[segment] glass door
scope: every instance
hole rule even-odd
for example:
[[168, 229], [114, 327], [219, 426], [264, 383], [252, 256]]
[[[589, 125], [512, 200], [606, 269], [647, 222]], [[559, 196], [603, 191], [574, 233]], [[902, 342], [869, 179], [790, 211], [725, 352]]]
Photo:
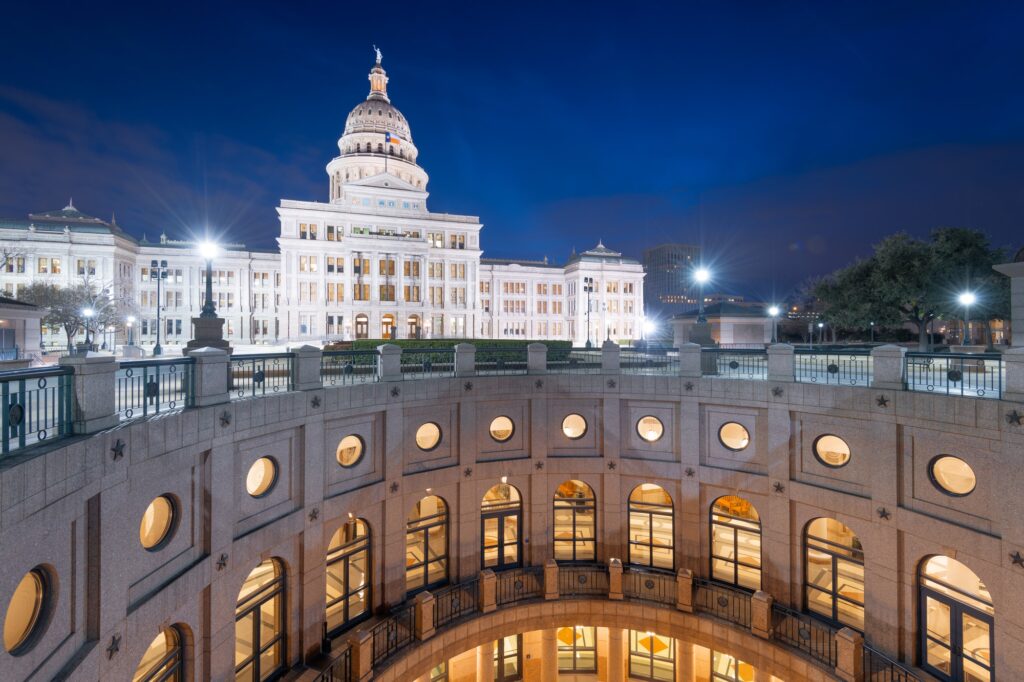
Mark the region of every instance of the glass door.
[[921, 634], [921, 667], [945, 682], [994, 682], [992, 640], [993, 620], [991, 616], [940, 593], [924, 588], [921, 592], [921, 622], [925, 624]]
[[493, 511], [482, 514], [481, 520], [482, 564], [483, 568], [492, 568], [496, 570], [503, 570], [520, 567], [520, 556], [521, 552], [520, 541], [521, 513], [518, 508], [499, 511]]

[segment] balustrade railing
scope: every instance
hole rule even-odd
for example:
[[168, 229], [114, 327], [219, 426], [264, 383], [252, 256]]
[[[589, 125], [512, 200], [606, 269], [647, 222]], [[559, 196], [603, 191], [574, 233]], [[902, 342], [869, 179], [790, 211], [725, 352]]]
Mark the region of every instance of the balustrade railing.
[[375, 624], [371, 630], [372, 643], [371, 652], [373, 667], [377, 668], [393, 655], [413, 642], [415, 638], [415, 614], [414, 605], [410, 603], [397, 608], [386, 618]]
[[646, 350], [623, 348], [620, 352], [620, 367], [622, 372], [634, 374], [667, 375], [679, 375], [679, 359], [677, 354], [669, 355], [670, 349]]
[[72, 374], [71, 369], [58, 366], [49, 368], [18, 370], [0, 373], [0, 451], [4, 454], [40, 442], [61, 438], [71, 433], [72, 410], [71, 406]]
[[525, 600], [542, 598], [544, 594], [543, 567], [528, 567], [504, 571], [496, 573], [496, 602], [499, 606]]
[[1003, 364], [1000, 354], [967, 354], [907, 352], [904, 361], [904, 377], [908, 390], [940, 393], [954, 395], [997, 399], [1002, 396], [1003, 384]]
[[772, 604], [772, 637], [798, 649], [819, 662], [833, 669], [836, 665], [837, 651], [835, 641], [835, 630], [826, 623], [808, 615], [778, 604]]
[[316, 679], [319, 682], [352, 682], [352, 672], [351, 647], [347, 647], [338, 654], [320, 674]]
[[600, 373], [602, 366], [602, 353], [601, 349], [571, 348], [548, 348], [546, 364], [547, 371], [551, 373], [564, 373], [579, 374]]
[[229, 365], [229, 389], [233, 397], [239, 398], [250, 396], [264, 395], [271, 393], [287, 392], [291, 389], [292, 375], [292, 365], [294, 361], [294, 355], [290, 353], [265, 354], [232, 356]]
[[349, 385], [378, 381], [378, 366], [379, 354], [377, 350], [347, 350], [345, 351], [324, 351], [321, 360], [321, 378], [324, 386]]
[[607, 567], [598, 565], [584, 566], [565, 565], [559, 567], [558, 578], [560, 597], [594, 596], [607, 595], [609, 588], [609, 581]]
[[418, 379], [428, 377], [438, 377], [455, 376], [455, 353], [454, 348], [433, 348], [415, 349], [403, 348], [400, 361], [401, 371], [404, 379]]
[[751, 593], [735, 587], [700, 578], [694, 578], [694, 586], [693, 603], [695, 610], [705, 612], [727, 621], [749, 628], [751, 620]]
[[870, 386], [872, 364], [869, 349], [819, 350], [800, 348], [795, 350], [794, 357], [795, 378], [797, 382], [859, 386]]
[[703, 348], [701, 354], [701, 369], [703, 375], [717, 376], [723, 378], [765, 380], [768, 375], [768, 359], [767, 352], [763, 349], [735, 349]]
[[866, 644], [863, 648], [864, 652], [864, 661], [863, 666], [865, 682], [921, 682], [921, 678], [904, 666], [890, 658], [883, 653]]
[[509, 348], [478, 346], [475, 352], [475, 369], [478, 374], [485, 375], [501, 375], [526, 374], [528, 369], [527, 350], [525, 346], [518, 348]]
[[478, 610], [479, 588], [479, 582], [478, 577], [470, 580], [442, 588], [434, 594], [434, 628], [444, 626]]
[[672, 606], [676, 605], [678, 592], [675, 574], [634, 568], [630, 568], [622, 574], [622, 582], [623, 594], [628, 598], [654, 602]]
[[137, 360], [121, 362], [115, 376], [115, 408], [121, 419], [131, 419], [174, 409], [193, 406], [193, 381], [194, 361], [191, 357], [168, 360]]

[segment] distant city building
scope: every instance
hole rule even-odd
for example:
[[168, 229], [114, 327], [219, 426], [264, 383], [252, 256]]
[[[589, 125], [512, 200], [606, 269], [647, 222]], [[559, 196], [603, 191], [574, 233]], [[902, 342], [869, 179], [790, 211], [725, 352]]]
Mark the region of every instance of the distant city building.
[[644, 286], [644, 301], [646, 309], [651, 312], [679, 311], [683, 305], [696, 304], [691, 278], [692, 271], [700, 262], [700, 247], [693, 245], [669, 243], [661, 245], [645, 250], [643, 256], [643, 265], [646, 276]]
[[[709, 325], [712, 340], [719, 344], [734, 347], [738, 346], [761, 347], [771, 341], [772, 321], [763, 304], [722, 302], [718, 302], [710, 305], [705, 305], [704, 314]], [[673, 324], [677, 344], [690, 341], [690, 331], [698, 316], [698, 310], [694, 309], [673, 317]]]

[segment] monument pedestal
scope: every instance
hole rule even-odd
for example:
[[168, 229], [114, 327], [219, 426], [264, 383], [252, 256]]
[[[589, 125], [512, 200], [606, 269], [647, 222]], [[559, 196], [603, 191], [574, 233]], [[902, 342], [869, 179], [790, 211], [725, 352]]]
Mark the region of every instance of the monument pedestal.
[[221, 349], [231, 355], [232, 349], [228, 341], [223, 338], [223, 328], [225, 320], [219, 317], [196, 317], [192, 319], [194, 333], [192, 339], [188, 342], [183, 350], [183, 355], [188, 355], [190, 351], [205, 347]]

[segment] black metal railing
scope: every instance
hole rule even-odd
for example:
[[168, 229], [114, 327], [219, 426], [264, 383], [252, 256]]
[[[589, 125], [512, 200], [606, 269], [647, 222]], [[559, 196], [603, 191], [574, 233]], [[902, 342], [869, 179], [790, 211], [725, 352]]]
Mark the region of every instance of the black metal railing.
[[229, 374], [229, 388], [233, 396], [237, 398], [291, 391], [294, 355], [290, 353], [275, 353], [273, 354], [239, 355], [230, 357]]
[[455, 376], [455, 353], [454, 348], [445, 349], [441, 348], [407, 349], [403, 347], [400, 362], [403, 379], [418, 379], [428, 377], [436, 377]]
[[478, 374], [491, 375], [503, 375], [526, 374], [528, 369], [528, 351], [526, 347], [516, 348], [506, 348], [478, 346], [475, 353], [475, 370]]
[[121, 362], [115, 376], [115, 408], [120, 418], [130, 419], [170, 410], [191, 407], [194, 403], [194, 358], [179, 358], [170, 360], [137, 360]]
[[779, 604], [772, 604], [772, 637], [803, 652], [815, 660], [831, 668], [835, 668], [837, 655], [833, 628], [822, 621]]
[[677, 354], [669, 355], [669, 349], [643, 350], [624, 348], [620, 352], [620, 368], [623, 373], [661, 375], [679, 375], [679, 359]]
[[542, 598], [544, 594], [544, 586], [543, 567], [528, 567], [499, 572], [496, 575], [496, 602], [498, 606], [526, 600]]
[[478, 610], [479, 594], [479, 578], [475, 578], [442, 588], [434, 594], [434, 628], [443, 627]]
[[855, 386], [870, 386], [872, 364], [869, 349], [847, 349], [834, 351], [805, 349], [801, 348], [794, 351], [795, 380], [799, 382], [827, 384], [837, 384]]
[[693, 583], [694, 588], [693, 603], [695, 610], [708, 613], [724, 620], [749, 628], [751, 621], [751, 593], [739, 588], [700, 578], [694, 578]]
[[701, 354], [701, 364], [702, 374], [727, 378], [763, 380], [767, 379], [768, 373], [768, 359], [767, 352], [762, 349], [735, 349], [703, 348]]
[[349, 646], [342, 650], [315, 679], [316, 682], [352, 682], [351, 656], [351, 647]]
[[864, 660], [863, 669], [866, 682], [921, 682], [921, 678], [906, 667], [865, 643], [864, 648]]
[[955, 395], [998, 399], [1002, 396], [1003, 378], [1003, 364], [1000, 354], [967, 354], [907, 352], [904, 362], [904, 374], [907, 390], [922, 391]]
[[629, 568], [622, 574], [622, 587], [624, 596], [629, 599], [635, 599], [654, 602], [671, 606], [676, 605], [678, 592], [676, 576], [670, 573], [633, 568]]
[[323, 351], [320, 374], [324, 386], [348, 385], [373, 382], [379, 380], [378, 367], [379, 354], [377, 350], [348, 350], [344, 351]]
[[61, 438], [71, 433], [72, 413], [72, 372], [70, 368], [57, 366], [52, 368], [17, 370], [0, 373], [0, 452], [4, 454], [40, 442]]
[[600, 373], [602, 366], [602, 353], [601, 349], [571, 348], [553, 348], [549, 347], [546, 361], [547, 371], [553, 373], [574, 373], [585, 374]]
[[375, 624], [371, 629], [372, 645], [372, 664], [375, 669], [382, 664], [390, 657], [413, 642], [415, 638], [415, 628], [414, 605], [410, 603], [397, 608], [386, 618]]
[[559, 566], [558, 580], [560, 597], [601, 596], [607, 596], [609, 589], [609, 581], [607, 567], [598, 565], [575, 566]]

